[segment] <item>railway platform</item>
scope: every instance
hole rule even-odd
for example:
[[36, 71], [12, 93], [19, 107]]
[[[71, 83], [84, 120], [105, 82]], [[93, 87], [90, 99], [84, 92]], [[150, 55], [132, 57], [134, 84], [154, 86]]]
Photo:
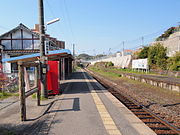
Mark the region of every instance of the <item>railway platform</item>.
[[48, 133], [50, 134], [73, 135], [130, 135], [156, 135], [153, 131], [143, 123], [131, 112], [121, 103], [104, 88], [94, 79], [85, 72], [81, 71], [73, 74], [70, 80], [67, 80], [67, 86], [62, 98], [56, 109], [51, 112], [56, 112], [55, 116], [50, 129]]
[[[28, 111], [29, 117], [35, 117], [35, 119], [28, 120], [19, 124], [18, 128], [24, 128], [21, 130], [21, 134], [26, 134], [31, 135], [38, 134], [61, 135], [155, 135], [155, 133], [140, 120], [120, 102], [105, 89], [105, 88], [89, 75], [85, 72], [81, 70], [81, 71], [73, 73], [70, 78], [64, 81], [61, 85], [64, 90], [63, 94], [55, 97], [47, 101], [42, 101], [45, 103], [38, 110], [37, 106], [33, 106], [32, 100], [30, 105], [32, 109]], [[18, 103], [14, 103], [16, 104], [14, 107], [10, 106], [2, 111], [0, 111], [0, 122], [4, 118], [3, 122], [5, 123], [7, 121], [11, 124], [11, 121], [18, 123], [17, 122], [19, 118], [16, 108], [18, 108]], [[16, 113], [10, 112], [13, 107]], [[5, 111], [10, 110], [6, 116]], [[4, 116], [2, 115], [4, 111]], [[9, 116], [9, 122], [8, 120]], [[10, 125], [13, 126], [13, 124]]]

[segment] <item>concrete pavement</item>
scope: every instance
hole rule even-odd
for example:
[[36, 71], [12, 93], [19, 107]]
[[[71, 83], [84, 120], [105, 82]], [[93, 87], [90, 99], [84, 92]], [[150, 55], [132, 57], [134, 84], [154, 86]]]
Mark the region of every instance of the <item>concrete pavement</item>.
[[72, 74], [71, 79], [65, 80], [61, 86], [64, 91], [63, 95], [56, 96], [51, 99], [44, 101], [42, 101], [42, 105], [39, 107], [36, 106], [36, 100], [28, 97], [27, 103], [28, 109], [27, 113], [28, 121], [21, 122], [19, 118], [19, 101], [10, 106], [0, 111], [0, 131], [2, 126], [12, 130], [17, 134], [38, 135], [43, 135], [47, 134], [52, 135], [155, 135], [155, 133], [150, 129], [121, 103], [104, 88], [95, 80], [84, 71], [80, 71]]
[[80, 72], [74, 73], [71, 80], [69, 80], [69, 86], [64, 94], [64, 98], [61, 102], [58, 110], [54, 110], [56, 113], [50, 129], [48, 133], [56, 135], [60, 134], [63, 135], [121, 135], [154, 135], [156, 134], [143, 123], [122, 104], [105, 89], [95, 80], [85, 72]]

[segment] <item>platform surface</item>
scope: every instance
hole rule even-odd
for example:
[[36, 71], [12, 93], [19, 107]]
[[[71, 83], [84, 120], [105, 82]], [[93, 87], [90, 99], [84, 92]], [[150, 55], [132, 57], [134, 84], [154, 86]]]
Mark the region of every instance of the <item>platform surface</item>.
[[130, 135], [155, 135], [155, 133], [143, 123], [121, 103], [104, 88], [94, 79], [85, 72], [81, 71], [73, 74], [71, 79], [66, 81], [67, 86], [62, 98], [59, 102], [59, 107], [53, 112], [56, 112], [55, 116], [50, 129], [48, 133], [50, 134], [73, 135]]
[[[37, 106], [37, 100], [30, 97], [28, 97], [26, 103], [27, 107], [27, 121], [21, 122], [20, 120], [19, 105], [19, 101], [12, 99], [1, 101], [1, 104], [7, 104], [0, 107], [0, 132], [4, 127], [10, 130], [14, 130], [17, 134], [28, 135], [88, 135], [156, 135], [153, 131], [143, 123], [131, 112], [121, 103], [104, 88], [94, 79], [89, 75], [85, 72], [81, 70], [81, 71], [73, 73], [69, 79], [61, 82], [61, 88], [64, 88], [64, 91], [62, 95], [58, 95], [52, 98], [47, 100], [41, 101], [41, 106]], [[0, 135], [2, 135], [1, 131]]]

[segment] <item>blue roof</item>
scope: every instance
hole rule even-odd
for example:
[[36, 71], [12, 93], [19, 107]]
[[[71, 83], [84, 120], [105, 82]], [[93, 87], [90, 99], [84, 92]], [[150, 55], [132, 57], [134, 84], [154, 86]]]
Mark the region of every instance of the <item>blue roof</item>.
[[[17, 56], [19, 57], [14, 57], [6, 59], [2, 59], [2, 62], [16, 61], [30, 58], [39, 57], [40, 57], [40, 53], [35, 53], [33, 54], [27, 55]], [[50, 55], [64, 53], [71, 54], [71, 51], [67, 49], [62, 49], [60, 50], [49, 51], [47, 55], [47, 56]]]

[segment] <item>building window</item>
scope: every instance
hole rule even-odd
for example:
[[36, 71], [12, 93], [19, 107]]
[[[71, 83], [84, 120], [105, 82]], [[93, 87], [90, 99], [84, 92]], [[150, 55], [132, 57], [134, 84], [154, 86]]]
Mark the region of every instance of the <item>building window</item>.
[[18, 64], [16, 63], [11, 63], [11, 71], [13, 71], [13, 72], [18, 70]]

